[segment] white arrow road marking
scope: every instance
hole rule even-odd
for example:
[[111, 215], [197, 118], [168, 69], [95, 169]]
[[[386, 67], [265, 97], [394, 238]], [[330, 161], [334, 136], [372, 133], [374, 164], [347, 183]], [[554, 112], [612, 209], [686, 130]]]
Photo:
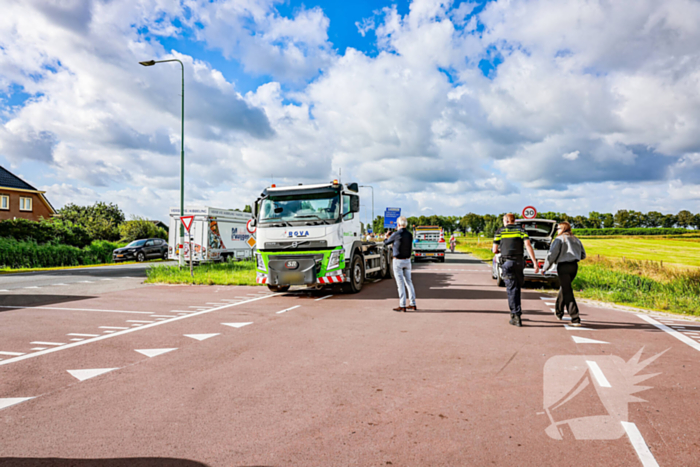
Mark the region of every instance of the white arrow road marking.
[[564, 325], [565, 329], [570, 330], [574, 330], [574, 331], [578, 330], [583, 331], [593, 330], [595, 329], [583, 327], [578, 327], [566, 325]]
[[253, 324], [253, 322], [245, 322], [243, 323], [222, 323], [220, 324], [236, 328], [240, 328], [247, 325]]
[[219, 333], [215, 333], [211, 334], [196, 334], [184, 335], [185, 337], [189, 337], [195, 339], [199, 341], [203, 341], [204, 340], [221, 334]]
[[608, 342], [597, 340], [582, 337], [576, 336], [572, 336], [572, 340], [573, 339], [575, 343], [584, 344], [584, 343], [593, 344], [609, 344]]
[[659, 465], [653, 456], [635, 423], [622, 421], [621, 422], [629, 438], [631, 443], [639, 458], [643, 466], [644, 467], [659, 467]]
[[302, 305], [299, 305], [286, 309], [276, 312], [276, 314], [280, 314], [300, 307]]
[[165, 349], [135, 349], [135, 351], [140, 353], [150, 358], [166, 353], [172, 351], [177, 350], [177, 348], [167, 348]]
[[0, 398], [0, 410], [20, 403], [34, 398], [32, 397], [26, 397], [24, 398]]
[[586, 362], [598, 383], [600, 387], [611, 388], [611, 386], [609, 382], [598, 365], [596, 361], [586, 361]]
[[66, 371], [80, 381], [83, 381], [100, 375], [120, 368], [103, 368], [101, 369], [94, 369], [72, 370], [68, 370]]

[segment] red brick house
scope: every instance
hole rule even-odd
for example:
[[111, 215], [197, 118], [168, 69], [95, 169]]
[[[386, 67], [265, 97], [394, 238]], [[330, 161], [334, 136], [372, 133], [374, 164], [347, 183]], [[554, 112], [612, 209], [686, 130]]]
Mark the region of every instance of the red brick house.
[[47, 219], [55, 215], [55, 210], [44, 195], [45, 192], [38, 190], [4, 168], [0, 165], [0, 221], [17, 218], [21, 218], [36, 221], [43, 217]]

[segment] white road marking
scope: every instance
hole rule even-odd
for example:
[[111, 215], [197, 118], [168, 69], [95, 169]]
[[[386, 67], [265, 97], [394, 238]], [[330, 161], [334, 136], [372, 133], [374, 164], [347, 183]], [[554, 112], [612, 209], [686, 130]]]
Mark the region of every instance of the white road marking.
[[583, 327], [577, 327], [568, 325], [564, 325], [565, 329], [569, 330], [578, 331], [576, 330], [585, 331], [593, 330], [595, 329]]
[[7, 289], [0, 289], [0, 292], [9, 292], [9, 290]]
[[150, 358], [172, 351], [177, 350], [177, 348], [167, 348], [163, 349], [135, 349], [135, 351], [140, 353]]
[[88, 337], [96, 337], [100, 335], [92, 334], [74, 333], [70, 333], [66, 334], [69, 336]]
[[204, 340], [221, 334], [219, 333], [215, 333], [211, 334], [196, 334], [184, 335], [185, 337], [189, 337], [195, 339], [199, 341], [203, 341]]
[[138, 323], [130, 325], [133, 327], [143, 326], [141, 325], [143, 324]]
[[104, 331], [104, 333], [109, 334], [114, 333], [117, 331], [110, 330], [106, 330], [108, 331]]
[[92, 283], [95, 281], [79, 281], [76, 283]]
[[545, 302], [545, 305], [551, 306], [555, 306], [556, 305], [555, 302]]
[[[30, 344], [35, 345], [41, 345], [58, 346], [62, 346], [67, 344], [63, 343], [48, 342], [40, 341], [33, 341], [35, 342], [30, 342]], [[11, 359], [7, 361], [14, 360], [15, 359]]]
[[322, 297], [315, 300], [316, 301], [318, 301], [326, 299], [331, 297], [334, 295], [329, 295]]
[[190, 308], [208, 308], [210, 307], [204, 306], [187, 306]]
[[254, 323], [252, 322], [244, 322], [242, 323], [222, 323], [220, 324], [236, 328], [240, 328]]
[[302, 305], [299, 305], [289, 308], [276, 312], [276, 314], [280, 314], [300, 307]]
[[72, 370], [68, 370], [66, 371], [80, 381], [83, 381], [100, 375], [120, 368], [103, 368], [101, 369], [94, 369]]
[[232, 299], [222, 299], [222, 301], [229, 302], [237, 302], [240, 300]]
[[655, 459], [648, 446], [641, 434], [641, 433], [635, 424], [631, 422], [621, 421], [631, 443], [641, 462], [643, 467], [659, 467], [659, 465]]
[[540, 297], [541, 300], [548, 300], [550, 301], [554, 299], [553, 297]]
[[586, 361], [587, 364], [598, 383], [600, 387], [611, 388], [611, 386], [602, 371], [598, 365], [596, 361]]
[[99, 329], [110, 329], [121, 330], [130, 329], [127, 327], [109, 326], [108, 326], [99, 326]]
[[109, 278], [106, 278], [102, 279], [99, 280], [103, 281], [110, 281], [114, 280]]
[[81, 338], [72, 338], [69, 340], [74, 341], [82, 341], [85, 339]]
[[206, 308], [202, 310], [170, 310], [170, 313], [180, 313], [178, 314], [187, 313], [194, 313], [198, 311], [203, 311], [209, 308]]
[[33, 351], [39, 351], [47, 349], [43, 347], [37, 347], [35, 348], [29, 349]]
[[0, 355], [13, 356], [20, 356], [26, 354], [24, 353], [16, 352], [0, 351]]
[[151, 314], [152, 312], [131, 311], [117, 310], [90, 309], [70, 308], [55, 307], [39, 306], [0, 306], [0, 308], [23, 309], [44, 309], [55, 310], [78, 311], [86, 311], [101, 312], [116, 313], [139, 314]]
[[608, 342], [591, 339], [577, 336], [572, 336], [572, 340], [573, 339], [575, 343], [581, 344], [585, 343], [592, 344], [609, 344]]
[[23, 398], [0, 398], [0, 410], [20, 403], [29, 400], [33, 398], [34, 397], [25, 397]]
[[183, 316], [173, 317], [170, 319], [149, 324], [136, 328], [131, 328], [118, 332], [110, 331], [115, 334], [103, 335], [110, 332], [105, 330], [105, 333], [97, 337], [79, 342], [71, 343], [62, 347], [52, 348], [46, 350], [12, 358], [0, 362], [0, 366], [12, 363], [26, 359], [41, 356], [46, 354], [71, 348], [118, 336], [164, 324], [170, 323], [176, 321], [217, 311], [227, 308], [262, 300], [276, 296], [279, 294], [269, 294], [267, 295], [232, 304], [210, 309]]
[[700, 344], [694, 341], [687, 336], [665, 325], [658, 322], [652, 318], [648, 316], [639, 314], [638, 316], [649, 323], [660, 329], [697, 350], [700, 351]]
[[156, 315], [154, 314], [150, 316], [156, 318], [172, 318], [175, 316], [171, 315]]
[[143, 320], [126, 320], [126, 322], [135, 323], [152, 323], [155, 321]]
[[23, 287], [23, 289], [37, 289], [40, 287], [36, 286], [31, 286], [27, 287]]

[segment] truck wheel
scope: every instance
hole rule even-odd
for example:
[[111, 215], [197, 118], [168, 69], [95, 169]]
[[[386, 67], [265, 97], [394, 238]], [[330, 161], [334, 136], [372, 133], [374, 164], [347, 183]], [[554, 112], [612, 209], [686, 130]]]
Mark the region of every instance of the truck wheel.
[[268, 285], [268, 289], [273, 292], [277, 293], [281, 293], [286, 292], [289, 290], [290, 286], [282, 286]]
[[441, 263], [445, 263], [445, 259], [446, 259], [445, 257], [441, 257], [440, 260]]
[[380, 278], [384, 278], [388, 277], [389, 273], [389, 264], [386, 253], [382, 252], [380, 260], [380, 269], [378, 277]]
[[343, 290], [347, 293], [357, 293], [361, 291], [364, 281], [364, 268], [363, 261], [360, 255], [356, 254], [352, 259], [349, 271], [349, 282], [344, 284]]
[[386, 259], [385, 259], [387, 266], [387, 270], [385, 274], [384, 273], [383, 278], [389, 279], [393, 279], [394, 276], [393, 271], [393, 258], [391, 254], [391, 252], [387, 252], [386, 255]]

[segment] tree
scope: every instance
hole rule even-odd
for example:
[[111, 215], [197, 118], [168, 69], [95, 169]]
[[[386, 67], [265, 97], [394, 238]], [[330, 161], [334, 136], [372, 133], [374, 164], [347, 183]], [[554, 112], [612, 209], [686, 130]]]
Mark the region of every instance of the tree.
[[673, 228], [677, 223], [677, 218], [675, 215], [671, 214], [666, 214], [668, 215], [664, 215], [663, 220], [662, 218], [661, 226], [665, 228]]
[[119, 227], [119, 232], [121, 236], [121, 240], [125, 242], [129, 242], [140, 239], [149, 238], [158, 238], [167, 239], [168, 236], [164, 229], [158, 227], [148, 220], [138, 217], [134, 217], [133, 219], [122, 223]]
[[603, 222], [603, 216], [602, 214], [598, 212], [594, 211], [590, 212], [588, 217], [590, 228], [594, 228], [598, 229], [602, 228]]
[[486, 223], [484, 217], [473, 213], [468, 213], [460, 220], [459, 224], [463, 231], [467, 231], [468, 230], [475, 234], [483, 231]]
[[385, 231], [383, 226], [384, 224], [384, 217], [382, 216], [377, 216], [372, 223], [373, 231], [376, 234], [383, 234]]
[[618, 210], [614, 216], [614, 224], [616, 228], [628, 228], [630, 221], [630, 214], [628, 210]]
[[252, 209], [251, 205], [245, 205], [243, 212], [250, 213], [252, 213]]
[[682, 210], [676, 215], [677, 219], [677, 223], [679, 227], [686, 228], [692, 226], [693, 220], [693, 215], [690, 211]]
[[644, 227], [655, 228], [661, 226], [663, 221], [663, 214], [657, 211], [650, 211], [644, 215], [644, 224], [643, 222]]
[[103, 240], [114, 241], [120, 238], [120, 234], [118, 229], [120, 224], [124, 222], [125, 218], [124, 214], [116, 204], [100, 202], [96, 202], [93, 206], [78, 206], [72, 203], [65, 206], [57, 211], [57, 217], [65, 221], [84, 227], [93, 240]]
[[692, 224], [695, 229], [700, 230], [700, 213], [693, 215], [693, 219]]
[[603, 219], [603, 228], [613, 228], [614, 226], [614, 218], [613, 214], [609, 213], [606, 213], [602, 215]]

